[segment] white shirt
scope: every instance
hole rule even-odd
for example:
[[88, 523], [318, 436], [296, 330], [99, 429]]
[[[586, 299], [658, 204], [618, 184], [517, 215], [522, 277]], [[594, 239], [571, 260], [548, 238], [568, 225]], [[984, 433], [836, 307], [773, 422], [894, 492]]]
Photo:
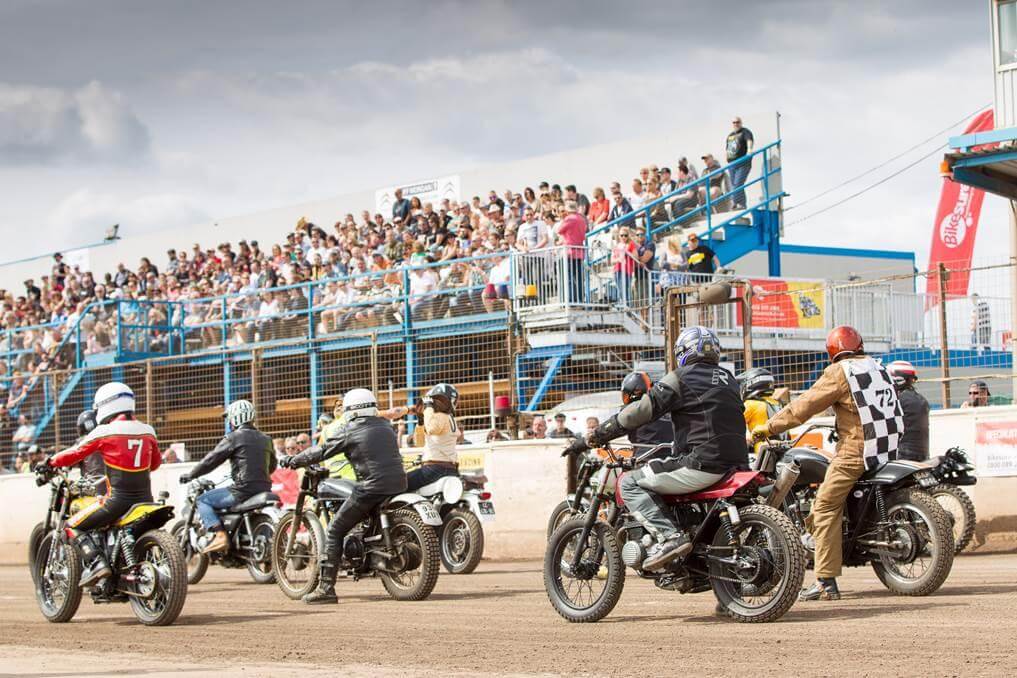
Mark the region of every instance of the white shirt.
[[517, 233], [517, 238], [525, 243], [528, 250], [535, 249], [541, 240], [545, 241], [544, 247], [550, 246], [550, 230], [546, 223], [541, 220], [535, 220], [532, 223], [524, 221], [519, 227]]

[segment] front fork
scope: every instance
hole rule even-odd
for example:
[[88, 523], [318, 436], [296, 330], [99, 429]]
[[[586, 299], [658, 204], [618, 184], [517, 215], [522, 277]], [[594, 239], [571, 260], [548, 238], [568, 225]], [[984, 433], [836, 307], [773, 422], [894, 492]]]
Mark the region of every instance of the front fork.
[[[571, 562], [572, 571], [576, 573], [585, 550], [585, 545], [595, 524], [598, 520], [600, 508], [605, 500], [605, 490], [607, 479], [611, 469], [605, 464], [598, 473], [597, 493], [591, 498], [591, 503], [585, 518], [579, 541]], [[594, 554], [595, 562], [599, 562], [603, 555], [603, 544], [600, 544]]]
[[283, 559], [289, 559], [293, 554], [293, 550], [295, 546], [297, 533], [302, 522], [303, 507], [305, 501], [306, 493], [302, 490], [298, 495], [297, 501], [294, 510], [294, 519], [288, 537]]

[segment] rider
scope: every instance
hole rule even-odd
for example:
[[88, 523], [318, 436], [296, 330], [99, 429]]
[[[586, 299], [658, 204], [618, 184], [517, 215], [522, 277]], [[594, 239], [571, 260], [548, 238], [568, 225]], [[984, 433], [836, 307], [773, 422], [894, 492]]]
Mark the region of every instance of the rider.
[[840, 594], [836, 580], [842, 569], [842, 518], [845, 501], [858, 478], [867, 470], [895, 457], [903, 424], [900, 405], [891, 380], [885, 368], [865, 354], [862, 336], [851, 326], [838, 326], [827, 335], [826, 346], [831, 363], [812, 387], [766, 422], [752, 429], [753, 440], [761, 440], [788, 431], [827, 409], [833, 407], [838, 440], [836, 453], [818, 490], [808, 521], [815, 544], [815, 560], [816, 584], [801, 593], [802, 600], [839, 600]]
[[639, 469], [623, 475], [620, 484], [621, 496], [632, 514], [656, 541], [642, 564], [643, 569], [652, 571], [688, 554], [693, 547], [689, 539], [658, 505], [658, 494], [689, 494], [713, 485], [734, 469], [747, 468], [748, 456], [744, 433], [743, 408], [734, 376], [719, 365], [720, 343], [714, 332], [706, 327], [694, 326], [684, 329], [675, 342], [674, 353], [677, 367], [659, 381], [641, 398], [628, 404], [617, 414], [598, 426], [585, 440], [578, 440], [565, 451], [572, 454], [603, 445], [613, 439], [670, 413], [676, 438], [684, 449], [675, 448], [676, 456], [661, 460], [651, 460]]
[[[80, 465], [79, 464], [82, 477], [104, 477], [106, 473], [106, 466], [101, 453], [94, 452], [83, 460]], [[79, 442], [85, 438], [98, 425], [96, 419], [96, 414], [94, 409], [89, 408], [81, 412], [78, 417], [76, 422], [76, 426]]]
[[[674, 429], [669, 412], [659, 419], [650, 422], [629, 433], [627, 438], [637, 448], [648, 448], [663, 444], [673, 445], [675, 439], [674, 434]], [[632, 372], [623, 379], [621, 386], [621, 391], [623, 406], [642, 398], [652, 387], [653, 383], [649, 376], [646, 372]]]
[[[745, 407], [744, 416], [748, 431], [764, 423], [781, 409], [781, 405], [773, 396], [775, 388], [775, 378], [769, 370], [760, 367], [747, 370], [737, 377], [740, 385], [740, 392]], [[754, 452], [758, 454], [760, 446], [766, 443], [755, 444]], [[788, 440], [787, 434], [780, 434], [779, 439]]]
[[421, 466], [407, 474], [407, 491], [414, 491], [443, 477], [458, 474], [457, 453], [456, 447], [459, 433], [458, 425], [454, 417], [459, 395], [456, 387], [446, 383], [439, 383], [429, 390], [421, 400], [425, 447]]
[[903, 413], [904, 423], [904, 432], [899, 442], [898, 458], [913, 461], [926, 461], [929, 457], [929, 418], [930, 406], [927, 400], [913, 386], [918, 379], [917, 371], [909, 361], [893, 361], [886, 368], [893, 380]]
[[125, 383], [111, 382], [100, 387], [95, 393], [93, 407], [99, 424], [73, 447], [57, 454], [42, 463], [54, 467], [69, 467], [85, 460], [95, 452], [100, 453], [105, 465], [105, 473], [109, 490], [107, 495], [73, 515], [66, 524], [73, 530], [74, 542], [81, 554], [84, 566], [79, 586], [88, 586], [109, 575], [111, 571], [100, 544], [95, 541], [92, 532], [111, 524], [125, 514], [134, 504], [153, 501], [149, 472], [156, 470], [162, 462], [155, 433], [151, 426], [134, 419], [135, 400], [133, 391]]
[[[338, 432], [346, 427], [350, 419], [343, 411], [342, 398], [337, 398], [334, 404], [333, 413], [322, 426], [322, 419], [329, 415], [325, 414], [319, 417], [319, 427], [320, 431], [317, 442], [318, 446], [323, 446], [327, 440], [336, 436]], [[323, 465], [330, 470], [330, 478], [341, 478], [353, 481], [357, 479], [354, 469], [344, 454], [338, 454], [325, 461]], [[377, 415], [392, 421], [399, 419], [409, 413], [409, 408], [402, 406], [396, 406], [386, 410], [379, 410]]]
[[253, 404], [246, 400], [238, 400], [229, 404], [223, 415], [231, 429], [212, 451], [179, 479], [182, 484], [209, 473], [228, 459], [231, 467], [232, 486], [213, 489], [200, 495], [194, 505], [206, 532], [214, 532], [214, 539], [203, 549], [203, 554], [227, 550], [229, 546], [229, 540], [217, 511], [229, 508], [257, 494], [270, 491], [272, 486], [270, 476], [277, 464], [272, 439], [254, 427], [255, 409]]
[[353, 389], [343, 396], [343, 413], [348, 423], [323, 445], [313, 447], [295, 456], [284, 456], [279, 464], [286, 468], [296, 468], [311, 465], [338, 454], [345, 454], [354, 468], [358, 480], [349, 499], [345, 500], [329, 525], [327, 543], [320, 566], [320, 577], [318, 589], [302, 598], [307, 604], [336, 603], [335, 585], [341, 550], [347, 533], [371, 513], [371, 509], [390, 497], [406, 490], [406, 478], [396, 433], [388, 419], [380, 416], [374, 394], [369, 389]]

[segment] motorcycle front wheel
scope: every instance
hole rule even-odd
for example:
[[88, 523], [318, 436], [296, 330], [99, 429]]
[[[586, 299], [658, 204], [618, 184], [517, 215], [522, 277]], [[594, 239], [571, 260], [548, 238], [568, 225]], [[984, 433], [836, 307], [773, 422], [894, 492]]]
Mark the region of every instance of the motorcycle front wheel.
[[[271, 548], [271, 564], [276, 583], [288, 598], [298, 600], [315, 589], [318, 583], [320, 555], [324, 549], [325, 535], [319, 519], [312, 511], [304, 511], [297, 522], [295, 511], [289, 511], [276, 523]], [[290, 534], [295, 528], [296, 533], [293, 549], [288, 556], [286, 552]]]
[[447, 571], [452, 574], [468, 574], [474, 571], [482, 558], [484, 546], [484, 534], [480, 520], [471, 510], [462, 508], [453, 508], [444, 516], [440, 542], [442, 563]]
[[872, 561], [872, 566], [878, 578], [889, 590], [899, 595], [924, 596], [935, 592], [945, 581], [951, 570], [954, 556], [953, 532], [948, 514], [930, 494], [916, 488], [897, 491], [887, 498], [887, 514], [891, 523], [889, 539], [902, 543], [907, 550], [901, 555], [882, 554]]
[[261, 514], [251, 517], [252, 542], [250, 546], [251, 550], [247, 558], [247, 569], [254, 582], [258, 584], [272, 584], [275, 580], [275, 575], [272, 563], [271, 553], [275, 529], [274, 523], [269, 516]]
[[[584, 515], [563, 522], [552, 535], [546, 547], [543, 569], [544, 585], [550, 602], [559, 615], [573, 623], [597, 622], [611, 612], [620, 598], [625, 582], [624, 566], [615, 532], [607, 523], [598, 520], [593, 525], [584, 545], [580, 543], [585, 521]], [[573, 568], [572, 563], [578, 551], [580, 555], [578, 568]], [[606, 576], [599, 576], [602, 567], [606, 568]]]
[[36, 597], [43, 616], [52, 623], [64, 623], [72, 619], [81, 603], [82, 591], [79, 585], [82, 566], [79, 555], [75, 547], [56, 537], [55, 533], [51, 532], [42, 536], [36, 555], [33, 575]]
[[710, 582], [717, 600], [726, 608], [729, 615], [739, 622], [758, 623], [775, 621], [784, 615], [796, 601], [803, 582], [805, 570], [805, 554], [800, 542], [799, 533], [789, 518], [775, 508], [762, 505], [753, 505], [739, 509], [740, 521], [733, 529], [738, 548], [733, 551], [723, 530], [717, 529], [711, 548], [713, 553], [726, 560], [736, 560], [736, 564], [709, 559]]
[[30, 534], [28, 542], [28, 560], [30, 572], [34, 582], [37, 576], [36, 567], [36, 561], [39, 548], [45, 535], [44, 522], [39, 522], [33, 528]]
[[136, 542], [134, 551], [137, 563], [135, 571], [136, 582], [134, 586], [140, 595], [131, 595], [130, 604], [137, 619], [147, 626], [164, 626], [172, 624], [177, 618], [186, 600], [188, 575], [184, 554], [175, 538], [164, 530], [153, 530], [143, 534]]
[[941, 483], [928, 491], [944, 509], [952, 520], [954, 543], [954, 553], [958, 554], [968, 546], [974, 535], [977, 518], [974, 505], [967, 493], [961, 488], [955, 485]]
[[441, 565], [439, 541], [434, 529], [430, 526], [426, 525], [414, 509], [396, 510], [390, 514], [391, 524], [389, 529], [394, 549], [402, 554], [405, 561], [405, 568], [399, 573], [383, 572], [379, 573], [386, 590], [392, 598], [402, 601], [417, 601], [426, 599], [432, 591], [437, 581]]
[[209, 556], [198, 551], [191, 545], [187, 529], [187, 524], [183, 521], [179, 521], [171, 528], [171, 533], [178, 543], [184, 555], [187, 570], [188, 584], [193, 585], [198, 584], [206, 574], [209, 564]]

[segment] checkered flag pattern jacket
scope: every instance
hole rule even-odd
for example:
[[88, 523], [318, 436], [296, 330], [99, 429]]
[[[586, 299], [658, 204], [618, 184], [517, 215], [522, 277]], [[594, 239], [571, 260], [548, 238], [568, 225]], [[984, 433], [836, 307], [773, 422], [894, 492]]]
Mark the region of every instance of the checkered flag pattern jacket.
[[858, 360], [846, 360], [841, 363], [861, 422], [864, 441], [863, 458], [867, 470], [872, 470], [896, 457], [899, 442], [904, 430], [903, 413], [891, 379], [883, 366], [871, 357]]

